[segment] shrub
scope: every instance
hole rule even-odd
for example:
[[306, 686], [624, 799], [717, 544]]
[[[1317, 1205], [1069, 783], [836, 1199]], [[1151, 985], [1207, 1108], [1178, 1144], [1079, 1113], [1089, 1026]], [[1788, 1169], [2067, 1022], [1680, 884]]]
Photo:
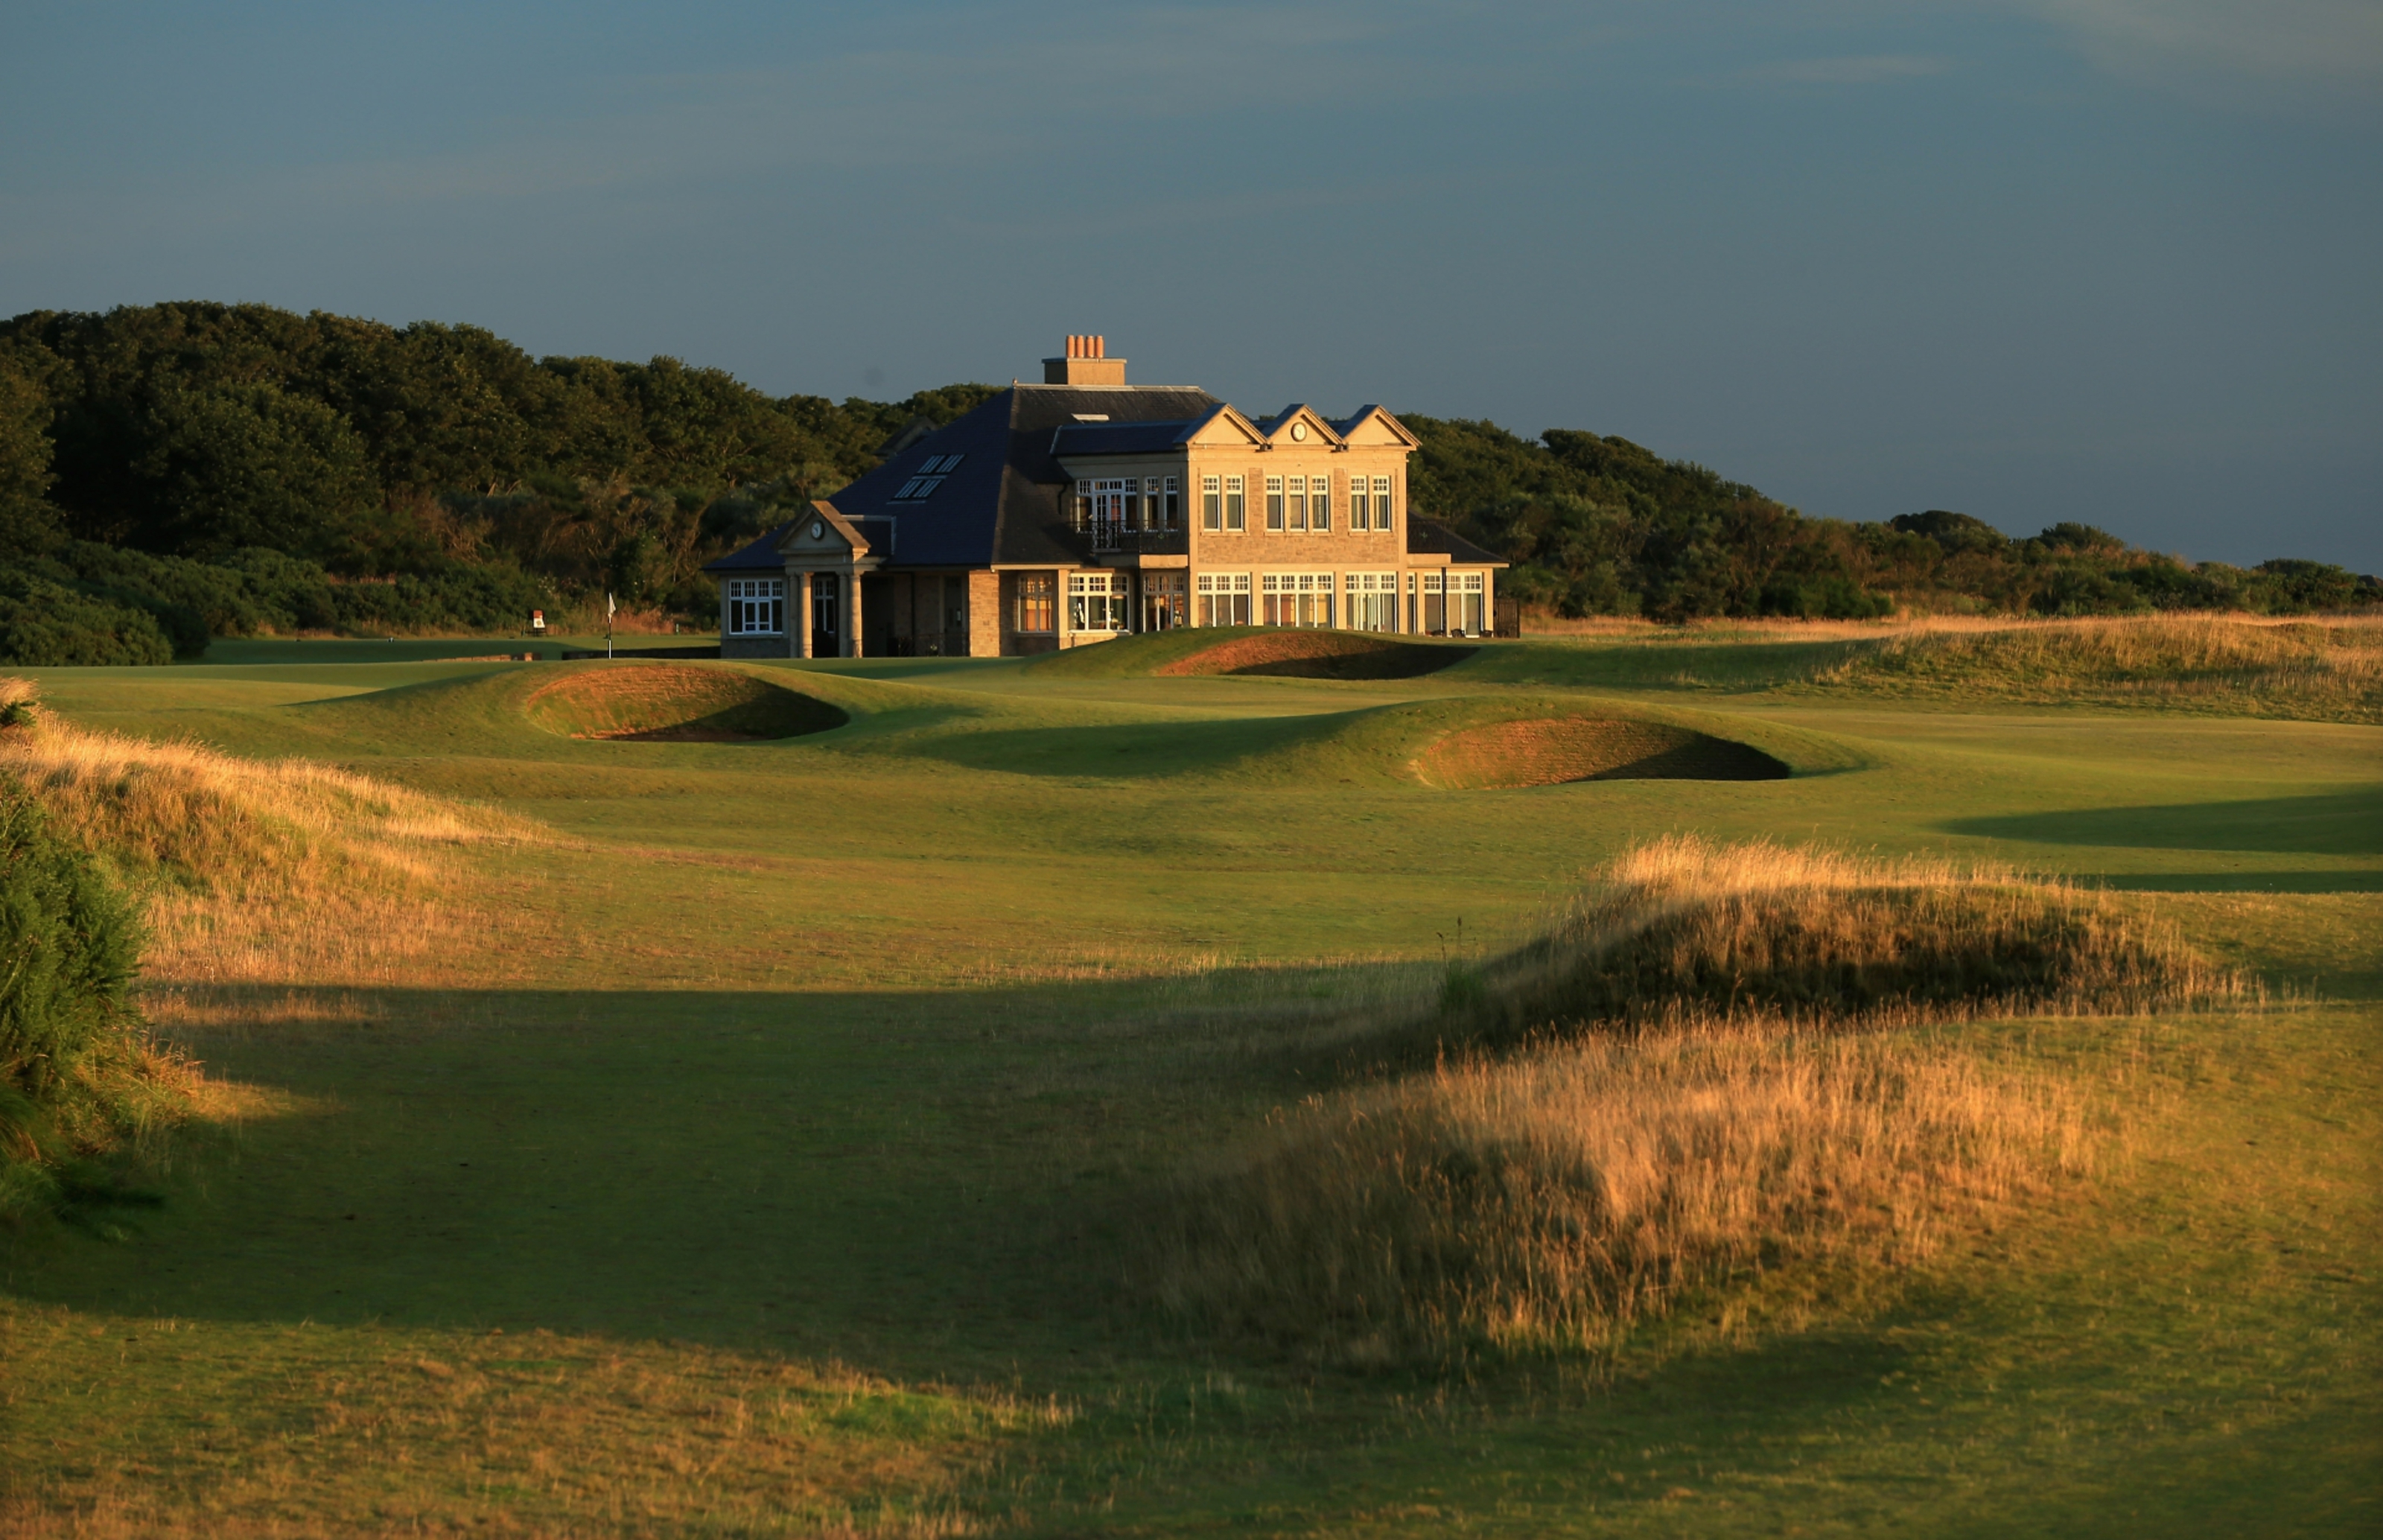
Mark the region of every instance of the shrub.
[[31, 667], [154, 665], [171, 661], [175, 647], [154, 615], [143, 609], [81, 592], [28, 573], [0, 571], [0, 662]]
[[[11, 1217], [59, 1197], [80, 1164], [149, 1125], [176, 1100], [178, 1066], [151, 1050], [140, 1016], [128, 996], [139, 958], [140, 930], [124, 898], [84, 855], [50, 835], [41, 810], [20, 788], [0, 782], [0, 1217]], [[22, 708], [21, 693], [8, 701], [12, 714]]]

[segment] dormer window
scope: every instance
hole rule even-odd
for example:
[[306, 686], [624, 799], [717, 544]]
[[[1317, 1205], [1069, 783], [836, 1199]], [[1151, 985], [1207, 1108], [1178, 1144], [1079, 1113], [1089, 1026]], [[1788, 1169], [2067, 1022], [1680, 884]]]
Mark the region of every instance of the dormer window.
[[895, 495], [892, 500], [900, 501], [921, 500], [932, 495], [942, 484], [945, 476], [961, 462], [962, 455], [952, 454], [929, 457]]

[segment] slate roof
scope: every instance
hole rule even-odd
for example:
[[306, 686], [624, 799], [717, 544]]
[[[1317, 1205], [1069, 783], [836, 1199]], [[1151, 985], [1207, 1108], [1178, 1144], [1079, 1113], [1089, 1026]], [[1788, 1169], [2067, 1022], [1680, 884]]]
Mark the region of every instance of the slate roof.
[[[865, 530], [877, 555], [906, 567], [981, 567], [992, 564], [1068, 563], [1083, 560], [1086, 547], [1068, 521], [1060, 498], [1070, 479], [1054, 456], [1057, 430], [1101, 426], [1181, 432], [1223, 405], [1202, 388], [1184, 387], [1075, 387], [1019, 384], [996, 394], [972, 412], [916, 440], [826, 500]], [[923, 500], [896, 500], [895, 496], [928, 462], [953, 454], [961, 459]], [[1106, 415], [1108, 425], [1079, 424], [1078, 415]], [[880, 544], [880, 528], [891, 536]]]
[[1411, 516], [1408, 522], [1407, 549], [1410, 554], [1445, 554], [1457, 565], [1481, 565], [1508, 566], [1506, 560], [1465, 539], [1437, 522]]
[[1180, 445], [1199, 425], [1197, 418], [1142, 422], [1070, 423], [1056, 429], [1052, 446], [1053, 458], [1161, 452]]
[[785, 559], [777, 549], [777, 542], [792, 525], [792, 521], [776, 525], [749, 544], [705, 565], [702, 571], [708, 573], [732, 577], [748, 572], [784, 573]]

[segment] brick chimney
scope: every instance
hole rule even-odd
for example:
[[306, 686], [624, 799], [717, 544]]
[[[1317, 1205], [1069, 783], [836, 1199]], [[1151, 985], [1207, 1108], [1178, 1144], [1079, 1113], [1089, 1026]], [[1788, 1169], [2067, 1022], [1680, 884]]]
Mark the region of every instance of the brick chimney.
[[1045, 385], [1096, 386], [1125, 386], [1126, 359], [1106, 356], [1105, 337], [1094, 335], [1071, 335], [1067, 338], [1064, 355], [1043, 359]]

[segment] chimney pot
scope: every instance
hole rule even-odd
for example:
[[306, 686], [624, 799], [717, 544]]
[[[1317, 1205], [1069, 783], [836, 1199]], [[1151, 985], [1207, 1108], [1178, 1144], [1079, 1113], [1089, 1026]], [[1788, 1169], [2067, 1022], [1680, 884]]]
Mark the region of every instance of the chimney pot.
[[1105, 336], [1096, 335], [1093, 339], [1093, 356], [1096, 358], [1102, 358], [1105, 357]]

